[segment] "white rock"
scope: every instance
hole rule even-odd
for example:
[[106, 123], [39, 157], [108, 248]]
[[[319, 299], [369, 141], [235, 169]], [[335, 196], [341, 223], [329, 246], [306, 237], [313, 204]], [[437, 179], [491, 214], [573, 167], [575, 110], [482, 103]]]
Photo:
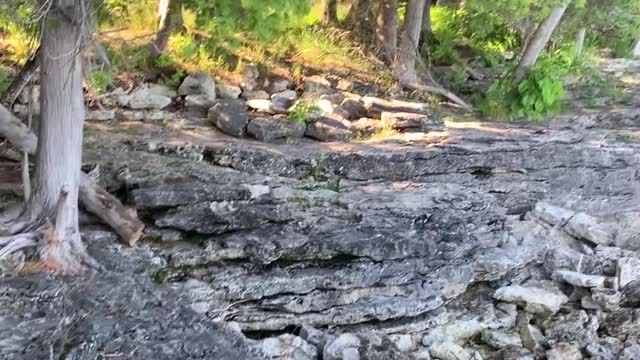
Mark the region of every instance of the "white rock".
[[548, 289], [540, 287], [527, 287], [515, 285], [516, 286], [507, 286], [499, 288], [494, 295], [494, 298], [502, 301], [516, 303], [524, 305], [526, 311], [537, 314], [550, 313], [556, 313], [562, 305], [568, 302], [568, 298], [559, 289]]
[[418, 350], [418, 343], [415, 337], [411, 335], [407, 334], [395, 334], [389, 336], [390, 340], [394, 342], [399, 351], [404, 352], [412, 352]]
[[266, 355], [270, 357], [285, 360], [310, 360], [318, 358], [317, 349], [312, 345], [308, 343], [300, 337], [289, 334], [284, 334], [274, 338], [268, 338], [261, 341], [259, 345], [262, 352]]
[[194, 109], [199, 110], [206, 111], [210, 108], [215, 105], [215, 100], [210, 100], [209, 96], [200, 94], [201, 95], [187, 95], [185, 98], [185, 107], [188, 109]]
[[633, 281], [640, 280], [640, 259], [629, 257], [623, 257], [618, 260], [617, 265], [617, 270], [618, 284], [620, 289], [624, 288], [628, 284]]
[[452, 342], [442, 342], [430, 346], [429, 350], [431, 357], [442, 360], [470, 360], [474, 359], [474, 353]]
[[251, 109], [255, 111], [266, 113], [272, 113], [271, 105], [271, 101], [270, 100], [260, 99], [252, 99], [246, 101], [246, 106]]
[[343, 358], [343, 354], [344, 350], [349, 348], [353, 348], [358, 349], [361, 345], [361, 341], [359, 337], [354, 334], [350, 333], [346, 333], [341, 335], [337, 338], [332, 341], [327, 343], [324, 348], [323, 355], [323, 360], [340, 360]]
[[127, 102], [127, 106], [132, 109], [155, 109], [157, 110], [162, 109], [170, 104], [171, 104], [171, 98], [166, 96], [154, 94], [149, 88], [148, 86], [142, 86], [131, 93], [128, 97]]
[[86, 114], [86, 120], [89, 121], [109, 121], [115, 119], [116, 115], [116, 111], [114, 110], [89, 110]]
[[577, 346], [565, 343], [560, 343], [551, 349], [546, 352], [547, 360], [582, 360], [583, 358], [579, 348]]
[[164, 85], [152, 83], [148, 84], [147, 85], [147, 86], [150, 92], [151, 93], [155, 95], [164, 96], [172, 98], [174, 98], [178, 95], [176, 90]]
[[357, 348], [348, 348], [343, 350], [342, 355], [342, 360], [360, 360], [360, 356], [359, 351]]
[[333, 105], [330, 100], [325, 99], [321, 99], [314, 104], [319, 107], [322, 112], [327, 113], [333, 113]]
[[595, 275], [589, 275], [567, 270], [559, 270], [555, 272], [554, 276], [572, 285], [577, 287], [594, 288], [604, 288], [607, 278], [603, 276]]
[[487, 329], [482, 332], [481, 338], [483, 342], [496, 349], [500, 349], [509, 346], [513, 346], [522, 347], [522, 343], [521, 339], [519, 335], [515, 333], [495, 330], [491, 330]]

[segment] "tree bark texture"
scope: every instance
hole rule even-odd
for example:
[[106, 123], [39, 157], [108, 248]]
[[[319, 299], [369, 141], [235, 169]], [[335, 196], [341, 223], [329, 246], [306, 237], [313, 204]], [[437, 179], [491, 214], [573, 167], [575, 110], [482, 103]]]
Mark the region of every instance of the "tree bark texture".
[[431, 10], [432, 0], [426, 0], [424, 7], [423, 18], [422, 23], [423, 33], [427, 34], [432, 32], [431, 31]]
[[403, 85], [414, 83], [418, 81], [415, 65], [419, 41], [422, 29], [422, 22], [425, 0], [409, 0], [407, 6], [403, 29], [400, 40], [394, 73], [397, 80]]
[[514, 77], [515, 82], [519, 83], [523, 80], [530, 69], [535, 63], [541, 52], [545, 48], [553, 33], [553, 32], [559, 23], [571, 0], [567, 0], [559, 7], [553, 9], [549, 15], [538, 27], [527, 47], [515, 70]]
[[380, 0], [379, 6], [378, 27], [378, 37], [383, 46], [384, 56], [386, 63], [390, 65], [393, 63], [397, 49], [398, 9], [398, 0]]
[[337, 10], [337, 0], [325, 0], [323, 15], [322, 20], [322, 25], [326, 26], [338, 23]]
[[153, 51], [155, 55], [160, 55], [166, 50], [170, 35], [183, 27], [182, 8], [183, 0], [158, 0], [159, 27], [153, 42]]

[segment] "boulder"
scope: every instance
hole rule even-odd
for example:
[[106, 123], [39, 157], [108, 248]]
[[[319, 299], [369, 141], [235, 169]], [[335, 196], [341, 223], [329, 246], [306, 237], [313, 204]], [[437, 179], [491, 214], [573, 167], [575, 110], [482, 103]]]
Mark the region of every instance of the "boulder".
[[334, 105], [329, 100], [325, 99], [321, 99], [321, 100], [316, 101], [314, 105], [318, 107], [322, 113], [330, 114], [333, 113], [334, 109]]
[[334, 116], [334, 117], [324, 115], [319, 117], [316, 121], [308, 125], [305, 134], [306, 136], [323, 142], [342, 141], [349, 141], [354, 134], [350, 128], [351, 123], [347, 121]]
[[481, 338], [483, 342], [495, 349], [500, 349], [505, 347], [510, 346], [522, 347], [522, 342], [519, 334], [512, 332], [501, 331], [497, 330], [486, 329], [481, 332]]
[[121, 100], [127, 104], [121, 104], [135, 110], [146, 109], [155, 109], [157, 110], [162, 109], [169, 105], [172, 101], [170, 97], [156, 94], [148, 85], [142, 85], [142, 86], [133, 91], [131, 94], [122, 96]]
[[613, 337], [605, 337], [603, 338], [599, 338], [595, 341], [587, 345], [585, 350], [588, 355], [593, 359], [608, 360], [614, 360], [618, 359], [624, 347], [623, 341]]
[[173, 98], [177, 97], [178, 95], [176, 91], [170, 87], [165, 85], [152, 83], [147, 84], [150, 92], [151, 93], [155, 95], [164, 96], [168, 97]]
[[291, 88], [292, 84], [291, 80], [284, 78], [272, 78], [271, 81], [269, 88], [269, 92], [272, 94], [279, 93]]
[[550, 343], [569, 343], [574, 344], [581, 348], [596, 340], [598, 336], [597, 332], [599, 327], [599, 322], [596, 316], [590, 316], [583, 310], [571, 312], [567, 314], [558, 314], [543, 323], [546, 337]]
[[216, 99], [216, 85], [213, 79], [207, 73], [200, 71], [194, 73], [187, 76], [183, 81], [178, 90], [178, 94], [183, 96], [190, 95], [204, 95], [211, 100]]
[[329, 101], [332, 105], [337, 105], [341, 104], [344, 100], [345, 99], [345, 95], [343, 93], [339, 92], [334, 92], [336, 93], [328, 94], [324, 94], [320, 96], [320, 99]]
[[533, 353], [521, 347], [512, 346], [508, 346], [498, 351], [495, 355], [493, 359], [496, 360], [537, 360]]
[[395, 335], [389, 335], [390, 340], [394, 343], [398, 350], [402, 352], [413, 352], [418, 350], [419, 344], [415, 337], [411, 335], [407, 334], [399, 334]]
[[233, 136], [240, 137], [246, 133], [246, 129], [249, 119], [246, 113], [246, 106], [244, 101], [240, 100], [220, 100], [208, 111], [208, 118], [217, 128], [226, 133]]
[[215, 100], [210, 100], [209, 96], [200, 94], [201, 95], [187, 95], [185, 98], [185, 108], [189, 111], [194, 111], [198, 113], [207, 114], [207, 112], [211, 107], [215, 105]]
[[353, 356], [353, 352], [348, 349], [353, 349], [357, 350], [362, 344], [361, 339], [357, 335], [350, 333], [344, 333], [325, 345], [323, 352], [323, 360], [344, 360], [345, 358], [344, 354], [347, 352], [347, 356]]
[[325, 78], [321, 76], [317, 75], [309, 76], [303, 79], [303, 85], [304, 93], [305, 97], [316, 97], [318, 98], [322, 95], [329, 94], [333, 94], [336, 92], [331, 86], [331, 82]]
[[354, 133], [365, 137], [370, 136], [380, 129], [384, 128], [384, 126], [380, 120], [367, 118], [362, 118], [356, 121], [351, 121], [350, 128]]
[[284, 90], [283, 92], [274, 93], [271, 97], [271, 104], [273, 112], [282, 113], [286, 113], [288, 110], [294, 103], [297, 99], [297, 93], [293, 90]]
[[222, 84], [218, 84], [216, 87], [217, 93], [221, 99], [226, 99], [230, 100], [232, 99], [236, 99], [241, 96], [242, 90], [240, 87], [232, 85]]
[[259, 140], [267, 142], [282, 142], [294, 138], [300, 138], [304, 136], [306, 128], [306, 124], [296, 124], [292, 123], [284, 116], [264, 118], [266, 117], [255, 118], [250, 121], [247, 127], [247, 133]]
[[640, 309], [620, 309], [619, 311], [613, 312], [608, 314], [603, 322], [603, 329], [611, 336], [621, 338], [628, 336], [640, 336]]
[[260, 76], [259, 70], [255, 64], [245, 64], [242, 69], [242, 82], [241, 86], [244, 91], [252, 91], [257, 89], [259, 85], [258, 81]]
[[632, 282], [640, 280], [640, 259], [632, 257], [622, 257], [617, 262], [617, 279], [619, 288], [623, 289]]
[[429, 347], [429, 351], [432, 358], [443, 360], [474, 360], [479, 359], [475, 355], [473, 351], [464, 348], [452, 342], [443, 342], [441, 343], [437, 343]]
[[367, 111], [364, 105], [359, 101], [355, 99], [349, 98], [345, 98], [339, 106], [346, 112], [346, 116], [344, 115], [342, 116], [349, 120], [362, 118], [366, 116]]

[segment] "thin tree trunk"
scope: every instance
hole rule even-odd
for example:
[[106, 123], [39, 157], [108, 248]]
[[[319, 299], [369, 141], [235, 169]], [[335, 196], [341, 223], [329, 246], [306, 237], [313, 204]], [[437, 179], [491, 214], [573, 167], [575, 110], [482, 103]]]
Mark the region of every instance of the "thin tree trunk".
[[[64, 272], [74, 272], [80, 269], [80, 259], [85, 257], [86, 252], [80, 238], [78, 219], [78, 191], [80, 182], [83, 133], [83, 126], [85, 111], [82, 84], [81, 50], [78, 39], [83, 36], [83, 22], [76, 20], [88, 15], [82, 11], [89, 8], [87, 3], [81, 4], [84, 0], [58, 0], [58, 8], [63, 10], [50, 12], [43, 30], [41, 64], [41, 94], [40, 101], [41, 113], [34, 182], [34, 191], [25, 209], [26, 218], [42, 224], [46, 217], [54, 217], [56, 213], [65, 213], [63, 222], [57, 221], [56, 232], [57, 240], [44, 247], [55, 247], [44, 252], [50, 255], [48, 259], [43, 259], [51, 268]], [[64, 209], [58, 209], [59, 203], [63, 204]], [[64, 201], [59, 197], [64, 193]], [[62, 13], [65, 9], [71, 13]]]
[[40, 47], [38, 47], [32, 56], [31, 56], [12, 82], [7, 90], [2, 102], [6, 107], [11, 108], [20, 95], [24, 88], [31, 80], [37, 71], [39, 66]]
[[519, 62], [514, 74], [514, 79], [516, 83], [520, 83], [525, 77], [529, 70], [535, 63], [541, 52], [545, 48], [555, 29], [559, 23], [571, 0], [565, 0], [561, 6], [553, 9], [549, 15], [538, 27], [533, 37], [527, 47], [522, 57]]
[[166, 49], [170, 35], [183, 27], [182, 8], [183, 0], [158, 0], [159, 27], [152, 45], [152, 52], [156, 55], [162, 54]]
[[392, 66], [397, 49], [397, 39], [398, 17], [398, 0], [380, 0], [379, 6], [378, 27], [378, 36], [383, 46], [385, 60], [387, 64]]
[[396, 64], [394, 67], [394, 73], [397, 80], [403, 85], [417, 82], [418, 79], [415, 67], [416, 55], [422, 29], [422, 22], [425, 0], [409, 0], [406, 11], [404, 26], [401, 37], [400, 44], [396, 58]]
[[325, 26], [336, 24], [338, 22], [337, 11], [337, 0], [325, 0], [325, 6], [322, 19], [322, 24]]
[[632, 55], [635, 57], [640, 57], [640, 38], [636, 43], [633, 50]]
[[585, 40], [586, 32], [586, 28], [582, 27], [578, 32], [576, 36], [575, 54], [576, 58], [580, 56], [581, 56], [583, 49]]
[[369, 21], [368, 17], [370, 9], [370, 0], [354, 0], [354, 2], [350, 9], [346, 19], [346, 23], [352, 26], [360, 24], [358, 27], [365, 23]]

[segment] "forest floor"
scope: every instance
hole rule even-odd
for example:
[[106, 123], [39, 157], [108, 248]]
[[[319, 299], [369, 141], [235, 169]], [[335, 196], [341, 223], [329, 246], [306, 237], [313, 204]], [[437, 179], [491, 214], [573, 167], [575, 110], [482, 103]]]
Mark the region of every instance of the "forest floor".
[[293, 143], [273, 144], [226, 136], [205, 119], [174, 113], [170, 125], [163, 121], [88, 122], [84, 160], [88, 169], [99, 165], [101, 183], [132, 206], [148, 225], [143, 241], [133, 248], [120, 243], [115, 235], [97, 223], [85, 225], [82, 232], [90, 252], [106, 269], [74, 278], [43, 274], [14, 276], [5, 272], [0, 289], [0, 359], [355, 359], [434, 359], [451, 360], [492, 359], [640, 359], [640, 221], [640, 61], [608, 60], [601, 67], [620, 80], [619, 87], [626, 95], [618, 103], [588, 110], [580, 108], [537, 124], [482, 122], [467, 118], [447, 121], [438, 131], [393, 133], [367, 140], [347, 142], [318, 142], [303, 138]]

